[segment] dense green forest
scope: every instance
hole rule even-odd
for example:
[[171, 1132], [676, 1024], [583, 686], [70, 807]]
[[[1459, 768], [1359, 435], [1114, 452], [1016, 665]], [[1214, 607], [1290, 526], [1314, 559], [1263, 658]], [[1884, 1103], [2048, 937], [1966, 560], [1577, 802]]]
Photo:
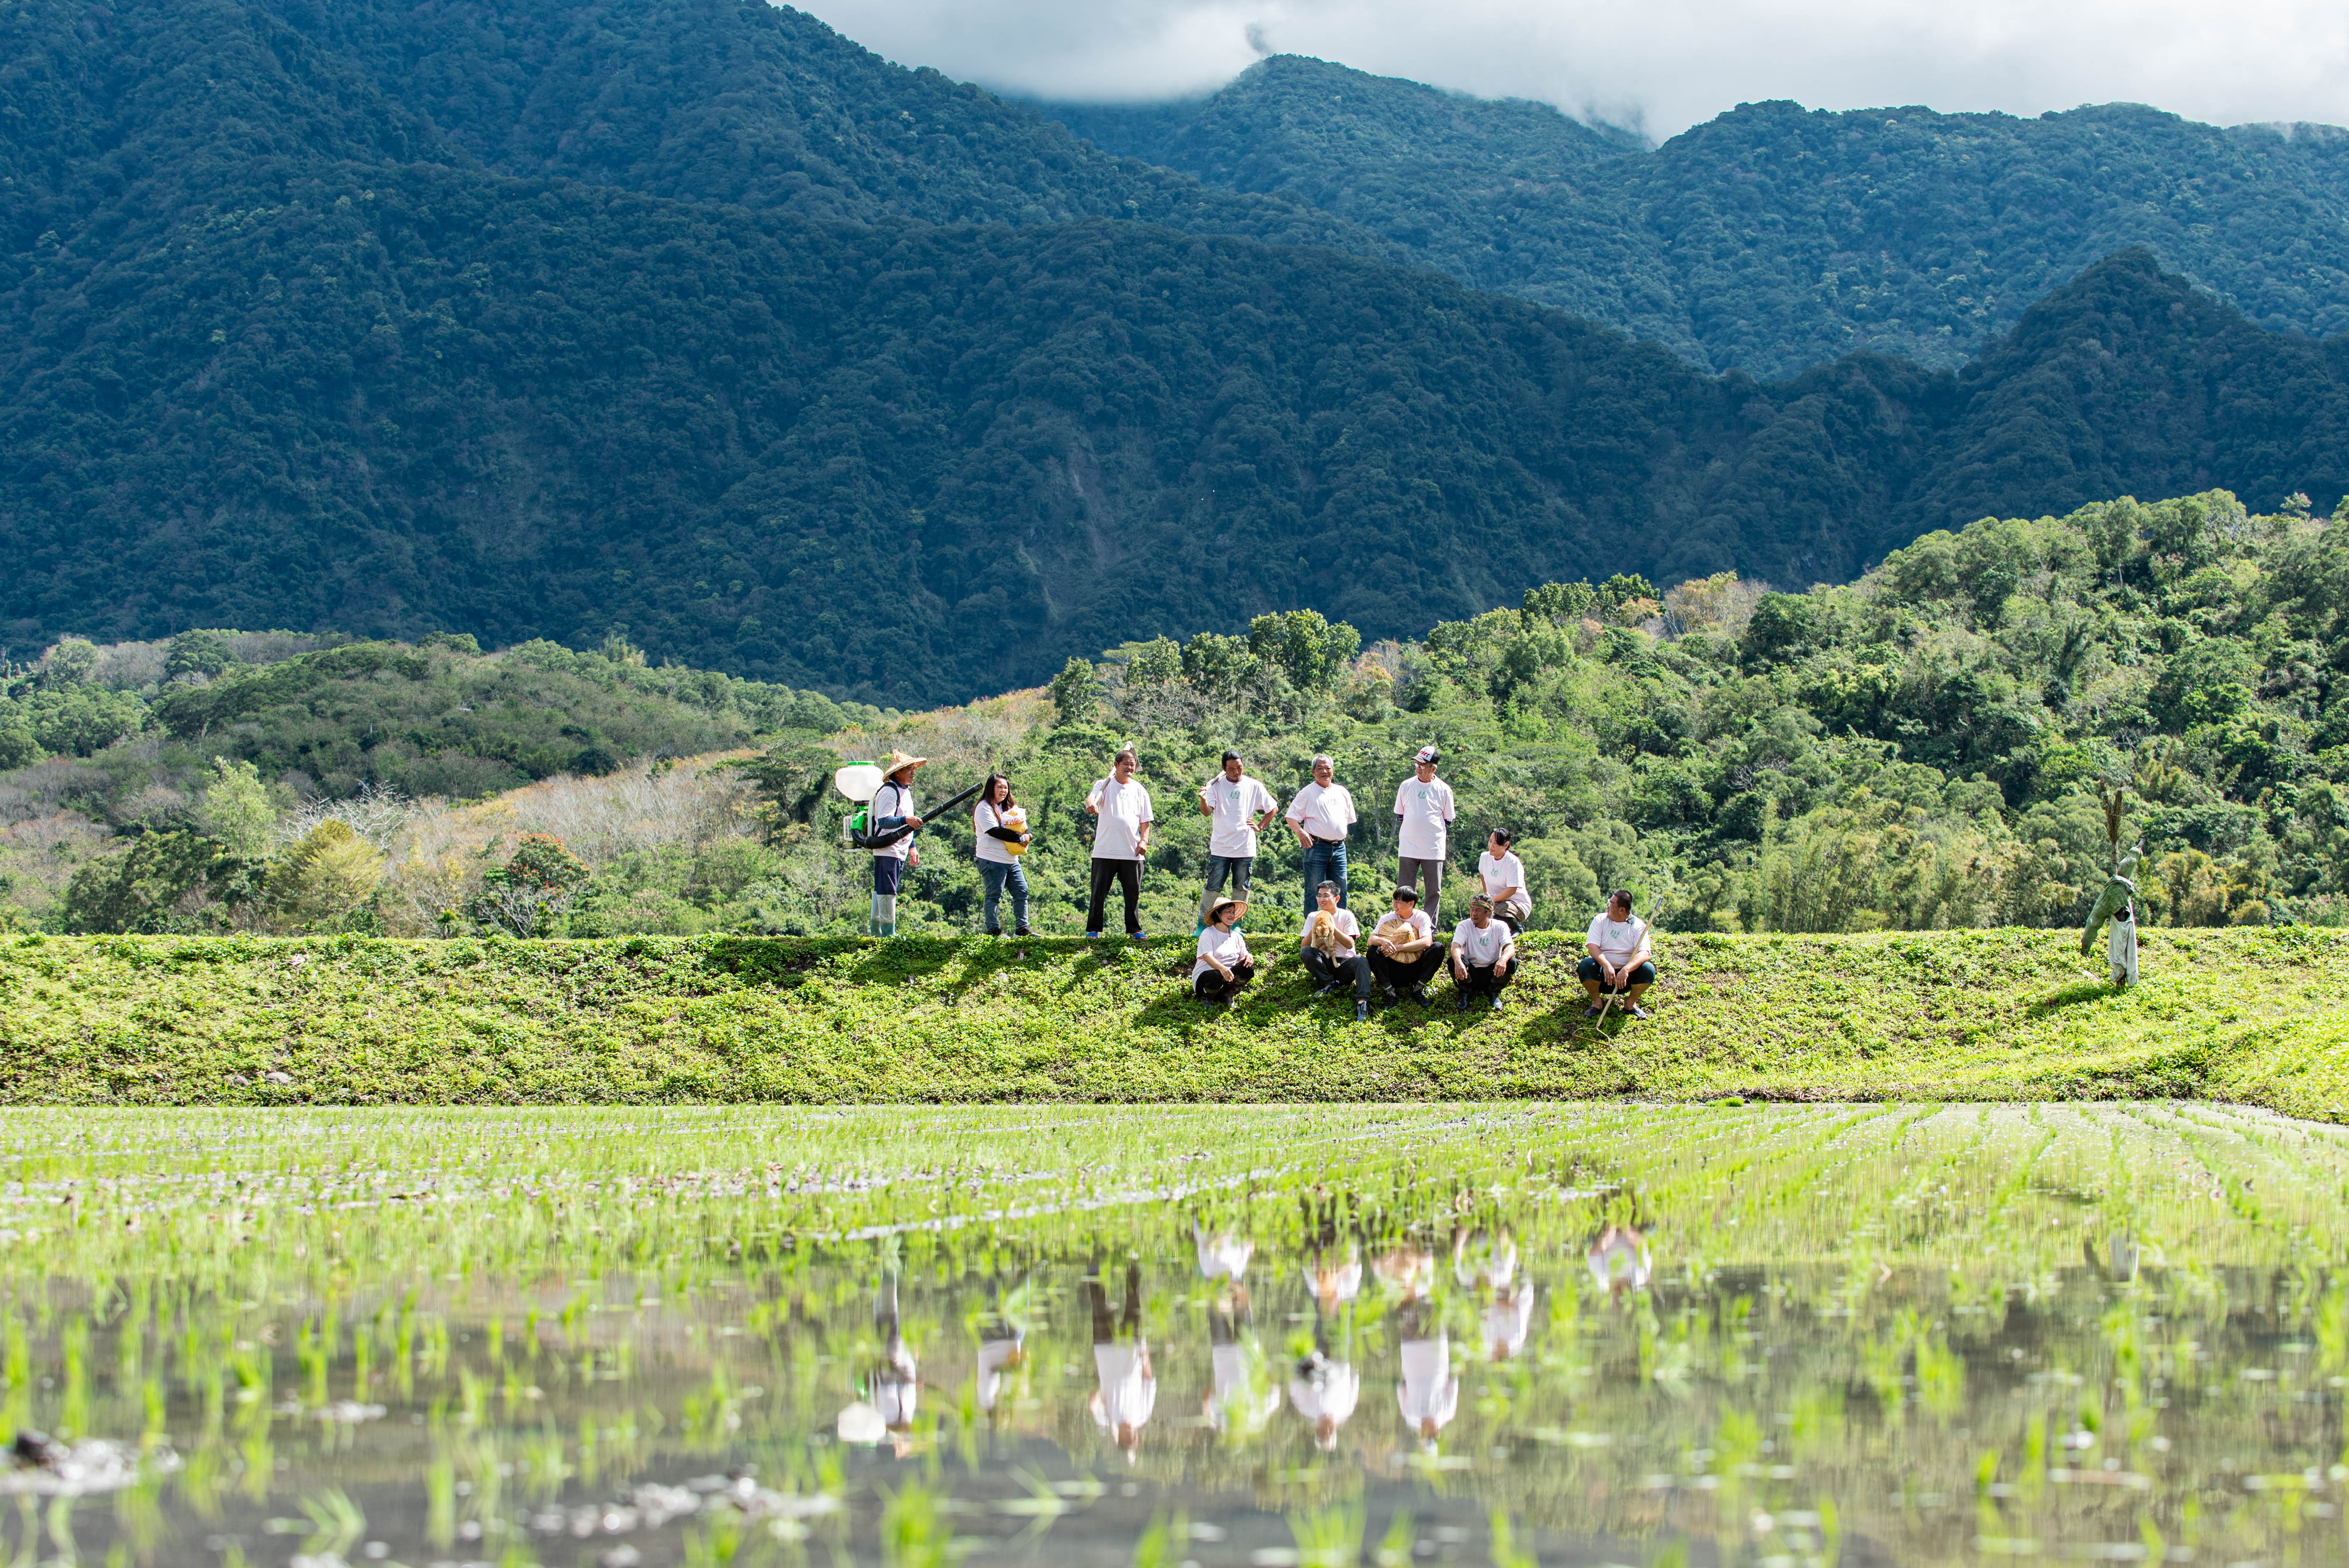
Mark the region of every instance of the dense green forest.
[[1704, 374], [1652, 343], [1364, 254], [1392, 250], [1292, 200], [1226, 192], [1092, 151], [1024, 108], [875, 59], [802, 15], [754, 4], [533, 5], [512, 13], [138, 1], [109, 11], [33, 0], [0, 19], [0, 653], [21, 659], [65, 636], [152, 641], [196, 626], [274, 626], [412, 640], [435, 630], [592, 650], [616, 636], [664, 662], [903, 708], [1042, 682], [1071, 655], [1310, 606], [1376, 639], [1415, 637], [1562, 576], [1639, 574], [1663, 584], [1727, 569], [1788, 587], [1847, 578], [1923, 530], [2135, 494], [2230, 489], [2261, 510], [2304, 491], [2323, 512], [2349, 486], [2344, 350], [2257, 326], [2131, 251], [2098, 263], [2043, 300], [1959, 374], [1860, 353], [1775, 382]]
[[[1121, 742], [1135, 741], [1161, 823], [1145, 877], [1145, 923], [1158, 933], [1190, 929], [1206, 841], [1192, 798], [1230, 745], [1286, 800], [1325, 750], [1361, 804], [1355, 862], [1372, 903], [1392, 867], [1392, 792], [1417, 745], [1439, 743], [1461, 804], [1455, 873], [1495, 825], [1516, 834], [1544, 927], [1578, 927], [1605, 887], [1630, 886], [1668, 929], [1803, 931], [2076, 923], [2109, 864], [2098, 788], [2126, 789], [2125, 836], [2146, 845], [2147, 908], [2165, 925], [2349, 922], [2349, 510], [2327, 522], [2297, 497], [2264, 514], [2212, 491], [2146, 505], [2128, 500], [1928, 534], [1854, 583], [1787, 596], [1723, 574], [1657, 590], [1632, 576], [1537, 587], [1516, 607], [1439, 625], [1421, 642], [1374, 641], [1309, 611], [1260, 617], [1246, 632], [1135, 640], [1066, 667], [1048, 689], [909, 715], [645, 662], [625, 641], [583, 655], [542, 643], [485, 657], [445, 637], [418, 647], [194, 632], [160, 645], [57, 644], [0, 698], [0, 919], [64, 930], [351, 929], [411, 934], [824, 933], [861, 929], [867, 861], [843, 846], [833, 767], [897, 746], [929, 756], [925, 799], [1002, 768], [1030, 808], [1039, 839], [1026, 859], [1040, 930], [1081, 929], [1090, 836], [1081, 800]], [[967, 817], [928, 828], [900, 914], [909, 930], [973, 929], [979, 898]], [[1301, 894], [1294, 846], [1273, 839], [1260, 862], [1258, 930], [1284, 931]], [[540, 777], [471, 806], [424, 796]]]
[[2330, 336], [2349, 326], [2349, 134], [2325, 125], [2209, 127], [2140, 105], [2114, 104], [2023, 119], [2001, 114], [1944, 114], [1916, 106], [1830, 113], [1783, 102], [1744, 104], [1653, 149], [1537, 104], [1469, 98], [1287, 55], [1262, 61], [1206, 99], [1167, 105], [1044, 106], [1046, 112], [1104, 149], [1174, 168], [1226, 190], [1300, 197], [1473, 286], [1532, 298], [1664, 344], [1701, 364], [1775, 378], [1860, 348], [1952, 368], [2013, 327], [2032, 303], [2114, 250], [2137, 245], [2270, 328]]

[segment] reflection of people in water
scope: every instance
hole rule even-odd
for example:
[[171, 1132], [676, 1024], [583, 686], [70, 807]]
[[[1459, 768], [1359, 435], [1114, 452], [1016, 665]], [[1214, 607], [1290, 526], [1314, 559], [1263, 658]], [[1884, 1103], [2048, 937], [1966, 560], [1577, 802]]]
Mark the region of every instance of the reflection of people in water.
[[911, 1428], [916, 1414], [919, 1390], [917, 1359], [902, 1334], [898, 1304], [898, 1274], [893, 1267], [874, 1299], [874, 1326], [881, 1344], [881, 1358], [870, 1378], [869, 1396], [898, 1458], [904, 1458], [911, 1449]]
[[1309, 1251], [1303, 1271], [1305, 1284], [1314, 1299], [1318, 1314], [1324, 1318], [1358, 1297], [1363, 1279], [1359, 1240], [1350, 1232], [1340, 1238], [1335, 1199], [1326, 1201], [1317, 1210], [1309, 1198], [1305, 1204]]
[[1334, 1312], [1320, 1310], [1317, 1304], [1314, 1345], [1297, 1362], [1288, 1385], [1288, 1396], [1296, 1410], [1310, 1424], [1317, 1446], [1325, 1452], [1335, 1450], [1338, 1431], [1356, 1410], [1361, 1384], [1359, 1371], [1332, 1350], [1331, 1338]]
[[1141, 1296], [1139, 1262], [1128, 1262], [1122, 1310], [1112, 1316], [1098, 1262], [1084, 1282], [1092, 1314], [1094, 1354], [1099, 1386], [1089, 1404], [1097, 1424], [1109, 1433], [1130, 1464], [1137, 1456], [1141, 1428], [1148, 1422], [1155, 1404], [1156, 1384], [1148, 1345], [1140, 1325]]
[[1434, 1453], [1440, 1430], [1455, 1417], [1460, 1386], [1452, 1368], [1449, 1337], [1442, 1324], [1440, 1309], [1432, 1299], [1422, 1297], [1405, 1301], [1392, 1314], [1400, 1342], [1401, 1382], [1396, 1392], [1402, 1417], [1426, 1452]]
[[1280, 1404], [1280, 1390], [1270, 1374], [1254, 1325], [1250, 1295], [1245, 1277], [1255, 1248], [1251, 1239], [1228, 1230], [1209, 1231], [1194, 1220], [1194, 1237], [1199, 1272], [1216, 1286], [1208, 1303], [1213, 1385], [1203, 1399], [1203, 1416], [1214, 1431], [1242, 1441], [1260, 1434]]
[[1255, 1329], [1248, 1291], [1244, 1282], [1229, 1279], [1212, 1297], [1207, 1307], [1211, 1346], [1212, 1386], [1203, 1401], [1203, 1413], [1211, 1428], [1226, 1437], [1243, 1441], [1261, 1434], [1279, 1407], [1281, 1393], [1271, 1374]]
[[1254, 1242], [1247, 1238], [1226, 1230], [1209, 1232], [1195, 1220], [1194, 1233], [1198, 1267], [1202, 1276], [1210, 1281], [1223, 1280], [1238, 1281], [1244, 1277], [1253, 1257]]
[[1024, 1343], [1032, 1289], [1025, 1281], [1007, 1296], [999, 1294], [992, 1309], [980, 1317], [976, 1325], [979, 1340], [975, 1377], [977, 1407], [993, 1424], [999, 1420], [1005, 1392], [1025, 1361]]
[[1454, 1234], [1454, 1267], [1456, 1282], [1475, 1294], [1482, 1312], [1481, 1334], [1485, 1359], [1495, 1362], [1509, 1360], [1523, 1351], [1529, 1331], [1535, 1290], [1530, 1280], [1517, 1277], [1518, 1252], [1512, 1231], [1504, 1226], [1495, 1233], [1461, 1228]]
[[1609, 1223], [1589, 1248], [1586, 1256], [1592, 1278], [1618, 1302], [1648, 1285], [1651, 1272], [1651, 1258], [1648, 1241], [1635, 1225]]

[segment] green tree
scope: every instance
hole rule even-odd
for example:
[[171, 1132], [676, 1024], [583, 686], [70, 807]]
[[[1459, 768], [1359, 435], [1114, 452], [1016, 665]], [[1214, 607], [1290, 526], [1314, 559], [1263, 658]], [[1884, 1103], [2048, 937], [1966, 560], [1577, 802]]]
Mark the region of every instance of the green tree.
[[212, 760], [212, 776], [205, 787], [197, 810], [198, 825], [231, 856], [255, 862], [266, 859], [273, 846], [277, 813], [253, 763], [215, 757]]
[[220, 630], [191, 629], [173, 636], [166, 650], [165, 678], [175, 680], [185, 676], [217, 677], [233, 660], [227, 636]]
[[1087, 660], [1071, 657], [1048, 686], [1048, 694], [1054, 707], [1056, 726], [1070, 727], [1093, 722], [1099, 713], [1099, 691], [1093, 666]]
[[386, 869], [386, 857], [347, 824], [332, 818], [322, 822], [292, 846], [270, 874], [270, 889], [274, 911], [279, 922], [296, 929], [316, 930], [340, 928], [372, 899]]

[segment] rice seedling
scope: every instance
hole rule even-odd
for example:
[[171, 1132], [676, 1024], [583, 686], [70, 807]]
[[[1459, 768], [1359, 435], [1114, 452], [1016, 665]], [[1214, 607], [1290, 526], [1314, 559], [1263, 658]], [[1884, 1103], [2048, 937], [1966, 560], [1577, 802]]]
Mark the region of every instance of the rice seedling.
[[336, 1110], [13, 1111], [0, 1116], [0, 1435], [22, 1511], [0, 1523], [0, 1558], [181, 1562], [198, 1546], [250, 1563], [1098, 1562], [1550, 1561], [1570, 1541], [1606, 1562], [1830, 1560], [1857, 1552], [1930, 1563], [1994, 1554], [2324, 1561], [2346, 1553], [2337, 1407], [2349, 1375], [2349, 1132], [2210, 1106], [1520, 1105], [770, 1109], [664, 1106]]

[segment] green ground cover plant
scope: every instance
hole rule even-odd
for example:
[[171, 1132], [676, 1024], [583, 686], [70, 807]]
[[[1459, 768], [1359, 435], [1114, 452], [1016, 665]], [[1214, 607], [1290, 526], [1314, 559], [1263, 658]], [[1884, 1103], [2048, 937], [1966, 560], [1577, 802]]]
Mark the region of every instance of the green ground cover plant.
[[2349, 1119], [2349, 934], [2296, 929], [2147, 931], [2143, 983], [2116, 993], [2069, 933], [2005, 929], [1906, 935], [1665, 938], [1654, 1020], [1584, 1024], [1572, 938], [1536, 933], [1507, 1012], [1457, 1013], [1447, 989], [1356, 1024], [1350, 1007], [1312, 1002], [1283, 918], [1261, 947], [1282, 957], [1230, 1012], [1209, 1012], [1187, 995], [1190, 941], [720, 939], [587, 941], [26, 938], [0, 948], [0, 1100], [94, 1105], [740, 1101], [1236, 1101], [1640, 1096], [2006, 1099], [2201, 1097], [2243, 1102], [2316, 1119]]

